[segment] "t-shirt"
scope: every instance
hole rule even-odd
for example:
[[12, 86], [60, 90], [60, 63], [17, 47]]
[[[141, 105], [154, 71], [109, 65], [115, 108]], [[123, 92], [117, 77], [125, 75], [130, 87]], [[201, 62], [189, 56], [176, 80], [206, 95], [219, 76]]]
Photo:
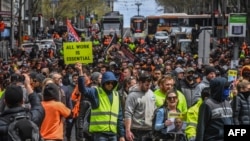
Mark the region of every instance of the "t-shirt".
[[46, 139], [55, 139], [62, 140], [63, 138], [63, 126], [64, 122], [63, 117], [66, 118], [70, 115], [71, 111], [70, 109], [65, 106], [62, 102], [58, 102], [53, 100], [49, 101], [42, 101], [42, 106], [44, 107], [45, 113], [45, 117], [41, 126], [40, 132], [43, 138]]

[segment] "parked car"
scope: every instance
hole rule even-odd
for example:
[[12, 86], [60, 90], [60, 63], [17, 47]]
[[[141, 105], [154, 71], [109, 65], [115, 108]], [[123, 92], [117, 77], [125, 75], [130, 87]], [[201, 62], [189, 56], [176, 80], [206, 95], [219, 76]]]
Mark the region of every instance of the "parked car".
[[24, 49], [25, 52], [30, 53], [33, 47], [34, 48], [35, 48], [36, 51], [39, 51], [40, 50], [39, 45], [39, 43], [33, 42], [27, 42], [22, 44], [21, 43], [21, 48]]
[[157, 31], [154, 36], [154, 40], [159, 41], [167, 42], [168, 44], [169, 40], [169, 35], [167, 31]]
[[42, 39], [44, 40], [40, 40], [40, 46], [39, 44], [40, 48], [39, 46], [40, 49], [45, 49], [52, 48], [56, 50], [56, 45], [53, 39]]

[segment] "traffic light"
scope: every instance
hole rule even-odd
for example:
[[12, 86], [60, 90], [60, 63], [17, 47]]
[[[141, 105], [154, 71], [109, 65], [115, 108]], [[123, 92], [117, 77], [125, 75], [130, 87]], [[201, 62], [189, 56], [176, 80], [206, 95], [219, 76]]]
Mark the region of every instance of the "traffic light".
[[50, 24], [53, 25], [55, 24], [55, 22], [54, 18], [50, 18]]
[[2, 21], [0, 21], [0, 32], [3, 32], [5, 28], [5, 23]]

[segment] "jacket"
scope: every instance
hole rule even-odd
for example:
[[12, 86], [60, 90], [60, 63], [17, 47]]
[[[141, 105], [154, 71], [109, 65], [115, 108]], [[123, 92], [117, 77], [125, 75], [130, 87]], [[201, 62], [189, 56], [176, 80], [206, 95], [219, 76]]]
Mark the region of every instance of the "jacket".
[[[29, 110], [22, 107], [17, 107], [11, 108], [3, 112], [0, 116], [1, 117], [10, 117], [17, 114], [17, 113], [24, 114], [26, 113], [30, 115], [32, 121], [40, 128], [43, 121], [45, 114], [44, 108], [42, 106], [40, 102], [40, 99], [38, 95], [39, 94], [33, 93], [28, 96], [28, 100], [29, 99], [31, 105], [31, 109]], [[0, 117], [0, 141], [8, 141], [8, 123], [7, 123], [2, 119]]]
[[[156, 131], [161, 131], [162, 134], [166, 135], [168, 131], [169, 133], [170, 131], [170, 129], [167, 128], [169, 127], [166, 127], [164, 123], [167, 119], [168, 121], [169, 115], [168, 116], [169, 112], [168, 108], [164, 107], [162, 107], [160, 108], [156, 111], [156, 121], [154, 127]], [[182, 114], [179, 112], [181, 111], [177, 109], [177, 113]], [[167, 117], [164, 116], [167, 115]], [[171, 131], [172, 130], [174, 129], [171, 129]], [[178, 117], [178, 114], [177, 115]]]
[[233, 120], [235, 125], [250, 125], [250, 96], [248, 95], [249, 96], [244, 95], [241, 93], [240, 93], [235, 97], [234, 98], [231, 104], [233, 109]]
[[198, 119], [198, 115], [200, 106], [202, 104], [203, 100], [201, 99], [199, 99], [197, 103], [188, 109], [186, 116], [186, 127], [185, 132], [187, 136], [188, 140], [193, 139], [195, 139], [196, 135], [196, 131]]
[[[78, 79], [78, 86], [79, 90], [83, 95], [83, 96], [88, 98], [91, 103], [92, 107], [92, 109], [98, 108], [99, 106], [99, 98], [97, 88], [93, 87], [86, 87], [85, 84], [85, 78], [83, 76], [79, 76]], [[118, 103], [120, 104], [116, 106], [120, 106], [119, 107], [118, 119], [117, 124], [118, 122], [117, 129], [118, 127], [117, 132], [119, 137], [124, 137], [125, 135], [125, 133], [123, 121], [123, 116], [122, 112], [121, 103]], [[107, 81], [111, 80], [109, 79], [116, 80], [115, 76], [110, 72], [105, 72], [103, 75], [102, 81], [102, 85]], [[110, 101], [112, 101], [113, 97], [112, 92], [106, 92]], [[114, 133], [108, 132], [107, 134], [116, 134]]]
[[188, 109], [189, 108], [192, 106], [193, 102], [193, 100], [192, 102], [194, 96], [195, 88], [198, 84], [197, 83], [189, 84], [186, 79], [182, 80], [180, 82], [181, 91], [185, 97], [186, 99]]
[[[183, 113], [185, 113], [187, 110], [187, 104], [186, 99], [182, 92], [181, 92], [177, 90], [178, 97], [178, 101], [177, 108]], [[163, 105], [166, 97], [166, 94], [162, 93], [163, 92], [159, 89], [158, 89], [154, 91], [154, 93], [156, 100], [156, 106], [159, 107]]]
[[224, 125], [232, 125], [233, 123], [232, 113], [232, 109], [230, 104], [228, 100], [224, 100], [223, 98], [224, 86], [226, 85], [227, 79], [222, 77], [218, 77], [216, 78], [215, 78], [210, 81], [211, 95], [208, 99], [206, 99], [200, 107], [199, 112], [198, 119], [198, 123], [196, 133], [197, 131], [196, 137], [196, 141], [223, 141], [224, 139]]
[[129, 93], [129, 94], [127, 97], [125, 107], [125, 116], [124, 114], [125, 119], [131, 119], [131, 129], [140, 130], [152, 130], [152, 120], [154, 112], [156, 108], [155, 102], [155, 98], [154, 94], [151, 89], [145, 92], [140, 90], [139, 86], [138, 85], [134, 85], [136, 86], [130, 88]]
[[192, 102], [192, 105], [196, 103], [199, 99], [201, 97], [201, 93], [202, 91], [205, 87], [209, 87], [210, 82], [207, 80], [206, 76], [204, 76], [201, 82], [202, 83], [200, 83], [195, 87], [194, 94]]

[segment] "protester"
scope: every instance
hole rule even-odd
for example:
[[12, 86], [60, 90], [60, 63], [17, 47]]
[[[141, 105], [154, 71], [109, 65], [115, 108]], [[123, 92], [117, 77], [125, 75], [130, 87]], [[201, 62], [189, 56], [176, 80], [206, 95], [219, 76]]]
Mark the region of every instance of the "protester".
[[210, 95], [210, 89], [209, 87], [205, 87], [202, 91], [201, 93], [201, 97], [197, 102], [197, 103], [189, 108], [186, 115], [186, 124], [187, 124], [185, 129], [185, 133], [187, 137], [188, 140], [191, 141], [195, 141], [196, 137], [196, 131], [198, 119], [199, 110], [200, 106], [206, 98], [207, 99]]
[[64, 120], [61, 119], [63, 118], [67, 118], [71, 116], [71, 110], [65, 106], [62, 102], [59, 101], [59, 90], [58, 86], [54, 83], [47, 83], [49, 84], [45, 85], [43, 92], [43, 97], [42, 106], [44, 107], [45, 111], [45, 117], [40, 130], [42, 137], [46, 140], [63, 140], [64, 136]]
[[[28, 94], [28, 98], [30, 102], [31, 106], [28, 110], [22, 106], [23, 102], [23, 92], [21, 86], [10, 84], [6, 89], [4, 99], [8, 109], [4, 111], [3, 112], [0, 116], [0, 141], [7, 141], [9, 140], [8, 135], [9, 135], [8, 130], [8, 126], [10, 122], [10, 121], [2, 119], [5, 118], [9, 119], [10, 117], [14, 117], [18, 115], [29, 116], [32, 121], [39, 127], [41, 127], [41, 125], [44, 119], [45, 114], [44, 109], [41, 104], [40, 101], [38, 94], [34, 93], [34, 92], [30, 84], [30, 79], [28, 75], [27, 74], [23, 74], [24, 78], [25, 76], [24, 85]], [[31, 133], [24, 134], [16, 133], [21, 135], [22, 137]], [[16, 127], [20, 129], [26, 125], [22, 125], [18, 127]], [[16, 140], [14, 139], [12, 138], [12, 140]]]
[[126, 100], [125, 109], [125, 113], [124, 117], [125, 117], [126, 138], [129, 141], [144, 141], [152, 139], [151, 128], [152, 130], [152, 119], [154, 111], [156, 108], [155, 101], [155, 97], [153, 92], [150, 88], [150, 86], [152, 79], [151, 75], [147, 72], [142, 72], [140, 73], [138, 81], [138, 85], [135, 86], [130, 89]]
[[[75, 127], [75, 130], [77, 131], [76, 119], [77, 119], [79, 112], [79, 108], [81, 96], [80, 91], [79, 93], [77, 82], [78, 84], [78, 75], [79, 74], [75, 73], [71, 76], [72, 78], [72, 82], [67, 86], [69, 91], [68, 94], [70, 95], [66, 95], [66, 107], [67, 107], [72, 110], [73, 116], [74, 117], [66, 119], [66, 136], [68, 141], [72, 140], [71, 139], [72, 132], [72, 128]], [[77, 133], [76, 131], [75, 133], [75, 138], [77, 141]]]
[[198, 118], [198, 123], [196, 133], [197, 131], [196, 137], [196, 141], [201, 141], [220, 140], [224, 140], [224, 125], [232, 125], [233, 123], [232, 109], [230, 104], [228, 100], [227, 99], [229, 95], [228, 87], [227, 83], [227, 79], [222, 77], [213, 78], [210, 82], [211, 96], [200, 106]]
[[250, 108], [250, 82], [245, 79], [241, 81], [237, 84], [238, 95], [237, 93], [236, 97], [235, 95], [231, 103], [233, 111], [233, 120], [235, 125], [249, 125], [250, 123], [250, 117], [249, 112]]
[[178, 100], [178, 96], [175, 90], [173, 89], [172, 89], [168, 92], [168, 96], [165, 99], [164, 103], [156, 112], [156, 121], [154, 127], [156, 131], [161, 131], [161, 134], [156, 138], [161, 139], [166, 139], [166, 137], [167, 133], [174, 129], [174, 121], [176, 117], [174, 116], [168, 116], [171, 115], [173, 113], [177, 115], [176, 113], [180, 113], [179, 114], [179, 117], [181, 112], [180, 111], [177, 107]]
[[189, 108], [191, 107], [193, 103], [192, 100], [194, 99], [194, 95], [195, 89], [198, 84], [195, 80], [194, 71], [194, 69], [190, 67], [188, 69], [187, 67], [185, 78], [180, 81], [180, 85], [181, 91], [184, 95], [186, 99], [188, 109]]
[[[85, 96], [88, 97], [91, 102], [92, 106], [91, 115], [90, 120], [89, 131], [92, 135], [93, 139], [93, 141], [98, 141], [102, 139], [116, 141], [119, 139], [119, 141], [125, 141], [125, 134], [123, 124], [123, 118], [121, 104], [119, 100], [119, 96], [117, 91], [114, 89], [118, 82], [113, 73], [108, 71], [104, 73], [103, 72], [101, 87], [94, 88], [89, 88], [84, 85], [85, 81], [83, 69], [81, 63], [76, 63], [75, 66], [79, 74], [78, 84], [80, 92]], [[106, 114], [106, 112], [108, 112], [111, 114]], [[105, 124], [100, 124], [103, 123]]]
[[216, 77], [216, 69], [214, 67], [210, 66], [206, 66], [205, 69], [204, 75], [202, 79], [201, 83], [198, 84], [195, 89], [194, 94], [192, 101], [192, 104], [196, 103], [201, 96], [201, 91], [204, 89], [202, 88], [209, 87], [210, 81]]
[[[174, 77], [173, 77], [170, 75], [164, 75], [158, 82], [159, 89], [155, 90], [154, 92], [156, 99], [156, 103], [157, 107], [159, 107], [163, 105], [166, 97], [169, 95], [167, 95], [169, 91], [169, 90], [174, 89], [176, 88], [174, 86], [175, 82]], [[180, 91], [176, 90], [176, 92], [178, 95], [178, 101], [179, 101], [177, 106], [180, 111], [185, 113], [187, 110], [187, 105], [185, 97]]]
[[99, 72], [93, 72], [90, 77], [91, 82], [90, 86], [91, 84], [91, 87], [96, 87], [101, 86], [102, 74]]

